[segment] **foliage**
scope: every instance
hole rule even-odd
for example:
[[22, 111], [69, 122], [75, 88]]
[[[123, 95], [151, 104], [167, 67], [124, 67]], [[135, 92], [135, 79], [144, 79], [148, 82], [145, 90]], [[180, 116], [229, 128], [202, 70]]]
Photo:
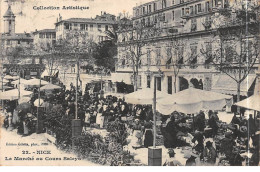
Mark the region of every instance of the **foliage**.
[[114, 121], [113, 121], [109, 123], [108, 123], [107, 127], [107, 131], [110, 132], [109, 135], [110, 138], [114, 140], [118, 143], [119, 143], [123, 146], [126, 145], [126, 139], [128, 135], [126, 131], [126, 129], [125, 124], [119, 121], [120, 120], [116, 120]]
[[70, 151], [72, 148], [72, 139], [74, 143], [74, 151], [79, 157], [84, 159], [88, 159], [96, 163], [104, 165], [109, 165], [113, 166], [124, 165], [133, 162], [133, 157], [130, 153], [123, 150], [123, 145], [125, 145], [126, 141], [127, 134], [126, 129], [124, 124], [119, 121], [113, 121], [108, 124], [108, 130], [109, 132], [108, 137], [102, 138], [100, 135], [87, 132], [82, 133], [79, 137], [72, 138], [71, 121], [68, 117], [64, 116], [64, 111], [60, 105], [55, 108], [53, 108], [46, 118], [46, 125], [49, 130], [51, 130], [56, 137], [56, 141], [57, 147], [63, 149], [61, 150]]
[[93, 52], [93, 57], [97, 66], [101, 66], [111, 70], [114, 71], [115, 64], [115, 60], [114, 59], [117, 54], [117, 48], [115, 42], [107, 40], [100, 43], [96, 46]]
[[54, 136], [56, 136], [56, 141], [57, 147], [63, 150], [68, 151], [70, 150], [72, 143], [72, 138], [71, 140], [72, 132], [71, 119], [70, 119], [66, 116], [64, 116], [65, 112], [61, 106], [58, 108], [53, 108], [47, 116], [46, 119], [45, 124], [48, 129], [49, 130], [53, 132]]

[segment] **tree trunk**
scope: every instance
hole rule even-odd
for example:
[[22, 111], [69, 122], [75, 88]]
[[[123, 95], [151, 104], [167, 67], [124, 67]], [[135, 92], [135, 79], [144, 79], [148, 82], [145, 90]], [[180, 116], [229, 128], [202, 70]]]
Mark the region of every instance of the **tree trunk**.
[[[240, 100], [240, 94], [241, 82], [238, 82], [237, 85], [237, 102], [241, 101]], [[240, 108], [241, 107], [237, 106], [237, 112], [240, 113]]]

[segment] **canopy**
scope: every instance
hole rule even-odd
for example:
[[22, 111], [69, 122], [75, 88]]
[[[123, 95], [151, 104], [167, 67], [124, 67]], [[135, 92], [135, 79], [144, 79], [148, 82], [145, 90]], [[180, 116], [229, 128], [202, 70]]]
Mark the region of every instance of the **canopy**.
[[19, 76], [16, 76], [6, 75], [4, 78], [8, 80], [15, 80], [19, 79]]
[[[230, 94], [237, 95], [237, 85], [236, 81], [232, 79], [232, 78], [227, 75], [220, 75], [218, 79], [214, 85], [213, 84], [212, 91], [224, 94]], [[250, 88], [254, 82], [256, 78], [256, 75], [248, 75], [246, 79], [243, 80], [240, 85], [240, 94], [244, 96], [247, 96], [247, 94]]]
[[235, 105], [249, 109], [253, 110], [260, 111], [260, 94], [256, 94], [246, 99], [239, 102], [235, 103]]
[[4, 78], [5, 79], [1, 80], [1, 84], [3, 82], [4, 83], [8, 83], [10, 81]]
[[[34, 101], [34, 106], [39, 107], [41, 107], [44, 102], [44, 100], [40, 99], [41, 100], [37, 99]], [[40, 102], [40, 103], [39, 104], [39, 102]]]
[[32, 99], [29, 97], [21, 97], [18, 101], [19, 104], [26, 103], [27, 103]]
[[20, 81], [20, 84], [25, 84], [28, 80], [22, 78], [21, 77], [19, 82], [19, 79], [15, 81], [10, 82], [15, 85], [19, 84]]
[[5, 86], [4, 84], [2, 88], [2, 84], [0, 84], [0, 90], [4, 89], [2, 90], [11, 89], [13, 87]]
[[60, 89], [62, 88], [56, 85], [50, 84], [48, 84], [40, 88], [42, 90], [51, 90]]
[[49, 69], [47, 69], [42, 73], [41, 78], [44, 78], [46, 76], [53, 76], [58, 75], [56, 74], [60, 71], [57, 69], [51, 69], [53, 70]]
[[[27, 80], [24, 84], [24, 85], [31, 86], [35, 86], [39, 87], [40, 83], [40, 79], [29, 79], [31, 80]], [[46, 81], [42, 80], [41, 80], [41, 86], [44, 85], [50, 84]]]
[[131, 85], [131, 75], [133, 74], [129, 73], [122, 73], [124, 74], [118, 73], [111, 73], [111, 78], [112, 82], [124, 82], [126, 84]]
[[[146, 105], [151, 104], [153, 103], [154, 91], [153, 89], [149, 88], [144, 88], [146, 89], [139, 90], [135, 92], [125, 95], [125, 100], [127, 103], [136, 104]], [[161, 92], [162, 91], [158, 91], [156, 92], [157, 96], [156, 95], [157, 99], [158, 100], [165, 97], [169, 96], [169, 94]]]
[[[0, 93], [0, 99], [3, 100], [17, 100], [19, 96], [19, 92], [18, 89], [15, 89], [11, 90], [3, 92]], [[29, 96], [34, 93], [29, 91], [23, 90], [21, 88], [20, 92], [20, 96], [22, 97], [25, 96]]]
[[200, 110], [206, 110], [204, 109], [213, 110], [222, 110], [223, 107], [227, 104], [227, 100], [231, 100], [232, 96], [222, 94], [193, 88], [189, 88], [189, 89], [184, 90], [167, 97], [160, 100], [158, 100], [157, 106], [159, 112], [165, 115], [169, 115], [173, 112], [176, 111], [184, 113], [191, 114], [200, 112]]

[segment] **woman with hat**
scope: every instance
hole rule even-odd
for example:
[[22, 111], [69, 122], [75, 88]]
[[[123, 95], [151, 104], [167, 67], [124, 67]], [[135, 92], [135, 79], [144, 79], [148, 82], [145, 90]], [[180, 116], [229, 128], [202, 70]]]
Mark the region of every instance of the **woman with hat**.
[[174, 150], [174, 149], [171, 148], [168, 150], [169, 158], [167, 158], [163, 166], [182, 166], [182, 164], [175, 158], [175, 154], [176, 154]]
[[135, 123], [133, 127], [133, 137], [134, 135], [132, 142], [133, 140], [134, 145], [133, 143], [133, 148], [135, 149], [143, 147], [142, 146], [142, 137], [143, 135], [141, 130], [142, 128], [142, 126], [139, 120], [140, 119], [135, 119]]
[[203, 158], [205, 163], [212, 166], [213, 165], [215, 165], [216, 161], [217, 153], [215, 149], [212, 145], [212, 142], [208, 141], [207, 143], [206, 141], [206, 145], [203, 151]]

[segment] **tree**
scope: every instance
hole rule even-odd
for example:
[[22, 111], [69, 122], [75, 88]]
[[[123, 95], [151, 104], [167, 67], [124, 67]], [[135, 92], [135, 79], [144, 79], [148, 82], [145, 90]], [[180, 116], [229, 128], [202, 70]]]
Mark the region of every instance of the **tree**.
[[212, 24], [215, 26], [216, 30], [213, 40], [210, 43], [213, 49], [209, 50], [207, 47], [202, 48], [201, 52], [206, 58], [206, 62], [214, 65], [216, 69], [227, 75], [237, 83], [237, 101], [240, 101], [240, 91], [241, 83], [246, 79], [248, 75], [254, 68], [256, 63], [259, 62], [259, 23], [259, 19], [256, 14], [259, 13], [259, 5], [250, 3], [244, 4], [238, 1], [232, 5], [233, 6], [228, 5], [224, 8], [219, 9], [214, 17]]
[[98, 44], [97, 45], [94, 49], [93, 53], [93, 57], [96, 65], [102, 67], [103, 67], [110, 70], [110, 71], [114, 71], [115, 65], [115, 57], [117, 54], [117, 47], [114, 41], [110, 40], [106, 40], [108, 41], [104, 41]]
[[119, 47], [124, 49], [125, 54], [125, 58], [120, 59], [119, 64], [124, 65], [126, 64], [132, 67], [133, 71], [133, 76], [134, 90], [136, 91], [138, 88], [137, 82], [137, 78], [139, 73], [139, 69], [142, 65], [142, 61], [141, 57], [147, 54], [148, 53], [144, 51], [144, 47], [150, 43], [152, 43], [152, 40], [156, 37], [160, 35], [161, 31], [159, 24], [157, 24], [150, 22], [145, 23], [145, 21], [133, 23], [128, 19], [124, 17], [118, 25], [118, 40], [119, 38], [118, 45]]

